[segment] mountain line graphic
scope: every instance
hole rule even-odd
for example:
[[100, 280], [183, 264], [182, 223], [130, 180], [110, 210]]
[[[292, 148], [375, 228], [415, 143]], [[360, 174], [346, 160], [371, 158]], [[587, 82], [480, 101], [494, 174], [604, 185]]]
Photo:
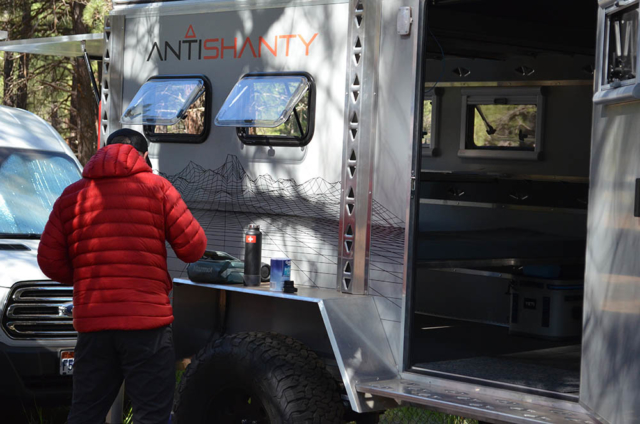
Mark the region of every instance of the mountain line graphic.
[[[161, 174], [171, 182], [181, 194], [184, 200], [191, 208], [249, 213], [298, 216], [339, 221], [340, 214], [341, 182], [329, 182], [322, 178], [317, 177], [299, 184], [293, 179], [275, 179], [267, 173], [252, 179], [235, 155], [228, 155], [224, 164], [216, 169], [206, 169], [192, 161], [182, 170], [174, 175]], [[372, 226], [404, 228], [403, 221], [374, 199], [372, 206]]]

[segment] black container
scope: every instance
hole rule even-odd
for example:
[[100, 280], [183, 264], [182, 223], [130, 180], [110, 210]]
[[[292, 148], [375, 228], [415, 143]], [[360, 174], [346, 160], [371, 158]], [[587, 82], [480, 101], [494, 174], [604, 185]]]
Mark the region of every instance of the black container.
[[255, 224], [250, 224], [245, 234], [245, 246], [244, 269], [244, 286], [259, 286], [261, 281], [261, 269], [262, 265], [261, 261], [262, 239], [262, 234], [260, 230], [260, 226]]

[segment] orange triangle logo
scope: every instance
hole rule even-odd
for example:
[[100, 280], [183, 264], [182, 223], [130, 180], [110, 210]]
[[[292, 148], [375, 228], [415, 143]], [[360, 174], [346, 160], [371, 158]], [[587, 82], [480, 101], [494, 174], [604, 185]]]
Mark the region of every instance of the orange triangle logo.
[[189, 39], [190, 38], [196, 38], [196, 35], [192, 25], [189, 25], [188, 31], [187, 32], [185, 36], [185, 38]]

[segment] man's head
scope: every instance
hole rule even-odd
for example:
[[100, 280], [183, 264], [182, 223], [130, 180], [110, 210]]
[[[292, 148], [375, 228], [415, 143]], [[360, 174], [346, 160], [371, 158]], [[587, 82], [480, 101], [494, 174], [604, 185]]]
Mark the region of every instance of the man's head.
[[145, 160], [147, 164], [151, 167], [150, 161], [148, 157], [148, 146], [145, 136], [134, 130], [126, 128], [117, 130], [110, 134], [105, 145], [120, 144], [125, 144], [133, 146]]

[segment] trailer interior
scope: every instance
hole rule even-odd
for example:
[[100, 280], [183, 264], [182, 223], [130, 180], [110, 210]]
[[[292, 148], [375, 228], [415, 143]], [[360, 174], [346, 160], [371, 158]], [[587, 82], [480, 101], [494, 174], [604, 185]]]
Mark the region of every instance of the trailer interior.
[[408, 293], [408, 341], [405, 351], [409, 371], [524, 391], [567, 400], [577, 400], [580, 383], [580, 365], [593, 85], [596, 35], [597, 3], [580, 0], [521, 2], [506, 0], [433, 0], [428, 3], [428, 38], [424, 62], [424, 98], [419, 216], [419, 226], [414, 233], [415, 269]]

